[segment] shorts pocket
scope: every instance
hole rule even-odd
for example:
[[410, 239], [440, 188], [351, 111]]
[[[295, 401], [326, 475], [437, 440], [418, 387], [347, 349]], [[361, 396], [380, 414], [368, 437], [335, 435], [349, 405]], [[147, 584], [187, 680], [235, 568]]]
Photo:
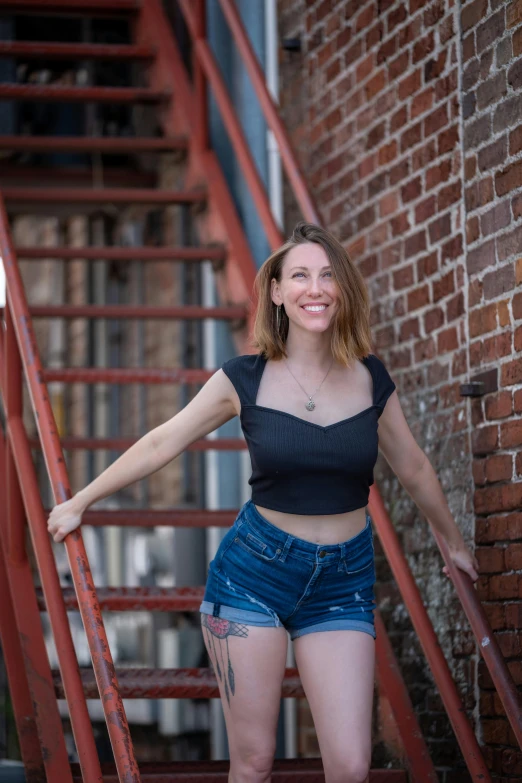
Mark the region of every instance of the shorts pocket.
[[369, 535], [367, 544], [356, 553], [352, 554], [348, 551], [343, 561], [343, 570], [349, 577], [353, 577], [357, 579], [364, 578], [370, 580], [375, 578], [375, 564], [373, 543]]
[[278, 558], [282, 550], [275, 544], [269, 541], [264, 541], [256, 535], [247, 523], [243, 523], [236, 531], [234, 542], [238, 546], [257, 558], [265, 562], [270, 562]]

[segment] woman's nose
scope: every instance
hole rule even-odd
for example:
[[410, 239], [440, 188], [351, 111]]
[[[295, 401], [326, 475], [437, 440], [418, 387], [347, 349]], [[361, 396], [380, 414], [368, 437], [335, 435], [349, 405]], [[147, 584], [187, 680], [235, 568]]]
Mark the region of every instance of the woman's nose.
[[315, 278], [312, 276], [310, 276], [308, 282], [308, 288], [310, 292], [321, 292], [322, 290], [322, 282], [320, 278]]

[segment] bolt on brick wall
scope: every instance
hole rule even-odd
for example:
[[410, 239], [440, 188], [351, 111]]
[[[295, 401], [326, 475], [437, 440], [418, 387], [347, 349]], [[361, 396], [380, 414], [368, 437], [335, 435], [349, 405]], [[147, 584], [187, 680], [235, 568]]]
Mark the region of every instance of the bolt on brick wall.
[[[521, 3], [486, 0], [457, 4], [454, 0], [279, 0], [280, 38], [301, 37], [301, 53], [281, 52], [281, 107], [311, 189], [319, 204], [325, 224], [341, 239], [366, 279], [372, 303], [372, 325], [375, 347], [396, 381], [401, 403], [413, 433], [436, 469], [453, 516], [472, 550], [477, 523], [477, 544], [505, 556], [501, 534], [496, 537], [495, 525], [521, 529], [515, 506], [522, 496], [519, 421], [522, 374], [517, 356], [522, 338], [514, 323], [522, 308], [514, 289], [522, 280], [522, 262], [515, 264], [522, 240], [520, 183], [522, 135], [515, 125], [522, 111], [520, 46]], [[381, 458], [376, 471], [377, 481], [479, 739], [490, 744], [484, 721], [478, 721], [485, 700], [478, 701], [476, 646], [451, 585], [441, 577], [441, 559], [425, 523], [412, 501]], [[467, 781], [459, 751], [446, 721], [428, 669], [382, 552], [377, 546], [378, 582], [377, 598], [442, 782]], [[460, 395], [460, 385], [484, 368], [499, 367], [499, 395], [491, 394], [472, 405]], [[477, 439], [490, 455], [489, 474], [496, 506], [487, 508], [477, 481]], [[500, 580], [513, 576], [512, 591], [520, 584], [520, 565], [513, 571], [516, 550], [510, 545], [510, 574], [504, 558], [494, 561]], [[508, 615], [512, 623], [508, 655], [513, 655], [520, 637], [519, 604]], [[488, 576], [481, 579], [480, 589], [499, 590]], [[293, 204], [288, 205], [287, 230], [296, 216]], [[511, 747], [504, 731], [500, 749]], [[496, 246], [498, 255], [491, 261], [491, 248]], [[482, 537], [491, 523], [490, 539]]]

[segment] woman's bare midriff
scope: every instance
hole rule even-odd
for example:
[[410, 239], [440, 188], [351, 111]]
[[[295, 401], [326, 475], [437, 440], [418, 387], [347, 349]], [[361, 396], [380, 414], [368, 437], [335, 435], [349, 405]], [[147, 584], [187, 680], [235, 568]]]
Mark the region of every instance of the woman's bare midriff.
[[271, 523], [291, 535], [317, 545], [327, 545], [338, 544], [351, 538], [363, 530], [366, 524], [366, 506], [349, 512], [337, 514], [321, 515], [301, 515], [282, 512], [255, 505], [256, 509]]

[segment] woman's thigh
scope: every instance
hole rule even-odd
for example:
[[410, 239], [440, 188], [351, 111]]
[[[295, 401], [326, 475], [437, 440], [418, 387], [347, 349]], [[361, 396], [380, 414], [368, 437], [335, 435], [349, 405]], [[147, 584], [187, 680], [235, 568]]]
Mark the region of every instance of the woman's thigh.
[[288, 635], [284, 628], [251, 626], [202, 613], [202, 630], [205, 643], [218, 683], [223, 707], [232, 762], [257, 756], [265, 758], [275, 752], [276, 729], [279, 714], [282, 684], [286, 666]]
[[354, 630], [335, 630], [308, 634], [294, 640], [294, 652], [302, 683], [312, 714], [320, 748], [327, 782], [338, 780], [365, 780], [365, 767], [370, 765], [371, 751], [371, 733], [374, 684], [375, 642], [372, 634]]

